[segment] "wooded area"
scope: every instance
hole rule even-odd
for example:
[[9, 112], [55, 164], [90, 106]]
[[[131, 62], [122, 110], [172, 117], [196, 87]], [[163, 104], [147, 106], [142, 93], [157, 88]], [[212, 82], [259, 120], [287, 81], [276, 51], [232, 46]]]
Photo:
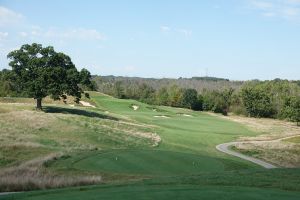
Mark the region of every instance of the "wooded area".
[[292, 81], [277, 79], [266, 81], [253, 80], [249, 81], [231, 81], [227, 79], [223, 79], [211, 77], [201, 77], [170, 79], [155, 79], [131, 77], [99, 76], [93, 76], [93, 81], [96, 83], [98, 91], [111, 95], [118, 98], [131, 99], [135, 99], [149, 104], [188, 108], [195, 110], [200, 110], [211, 111], [227, 115], [228, 111], [236, 114], [254, 117], [263, 117], [283, 119], [287, 119], [291, 121], [299, 122], [300, 118], [300, 81]]

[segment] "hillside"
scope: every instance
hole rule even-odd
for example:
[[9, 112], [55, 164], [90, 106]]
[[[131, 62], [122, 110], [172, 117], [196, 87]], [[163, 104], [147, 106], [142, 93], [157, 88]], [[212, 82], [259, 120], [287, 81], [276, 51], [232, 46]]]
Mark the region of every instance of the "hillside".
[[[218, 152], [215, 148], [216, 144], [232, 141], [242, 137], [258, 136], [259, 132], [232, 121], [206, 113], [193, 111], [187, 109], [148, 105], [134, 100], [124, 100], [115, 98], [95, 92], [91, 92], [91, 101], [96, 107], [76, 106], [49, 103], [45, 105], [44, 111], [34, 111], [32, 103], [18, 103], [16, 98], [13, 103], [0, 103], [1, 127], [0, 133], [1, 139], [1, 169], [0, 190], [5, 191], [14, 191], [51, 188], [82, 185], [78, 188], [57, 190], [45, 192], [31, 192], [1, 196], [0, 199], [9, 199], [13, 198], [22, 199], [91, 199], [95, 197], [105, 199], [114, 199], [118, 198], [133, 199], [157, 198], [168, 199], [178, 196], [212, 199], [222, 196], [226, 199], [235, 199], [237, 194], [244, 199], [297, 199], [300, 194], [300, 171], [296, 169], [282, 169], [266, 170], [252, 163]], [[90, 184], [101, 184], [98, 186], [84, 186]]]

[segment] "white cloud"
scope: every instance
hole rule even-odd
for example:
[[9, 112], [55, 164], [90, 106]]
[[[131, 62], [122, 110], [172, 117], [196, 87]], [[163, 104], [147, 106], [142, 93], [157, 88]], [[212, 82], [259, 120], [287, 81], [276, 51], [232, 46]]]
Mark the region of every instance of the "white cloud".
[[171, 28], [167, 26], [161, 26], [160, 28], [162, 32], [166, 33], [171, 31]]
[[0, 26], [4, 26], [11, 25], [15, 24], [21, 21], [24, 17], [19, 13], [14, 12], [14, 11], [2, 6], [0, 6]]
[[19, 35], [22, 37], [27, 37], [28, 35], [28, 33], [26, 32], [19, 32]]
[[280, 17], [286, 19], [293, 20], [297, 19], [300, 20], [300, 0], [252, 0], [248, 0], [249, 3], [251, 8], [257, 10], [261, 13], [262, 16], [269, 17]]
[[182, 34], [186, 37], [190, 37], [192, 35], [192, 31], [191, 30], [183, 29], [179, 29], [178, 32]]
[[251, 1], [251, 4], [255, 7], [259, 9], [265, 10], [272, 9], [273, 7], [273, 3], [264, 1], [254, 0], [256, 1]]
[[186, 37], [190, 37], [192, 34], [192, 30], [184, 29], [180, 29], [172, 28], [168, 26], [161, 26], [160, 28], [161, 32], [166, 34], [167, 33], [178, 33], [185, 36]]
[[282, 10], [282, 14], [287, 17], [292, 17], [296, 16], [295, 17], [300, 15], [300, 9], [298, 8], [286, 7], [288, 8], [285, 8]]
[[127, 72], [131, 72], [136, 71], [136, 67], [134, 66], [126, 66], [122, 69]]
[[32, 27], [28, 30], [19, 32], [19, 35], [23, 37], [29, 37], [32, 39], [54, 39], [58, 41], [77, 40], [105, 40], [106, 38], [103, 34], [98, 31], [94, 29], [86, 29], [82, 28], [66, 29], [52, 28], [44, 29], [38, 26], [30, 26]]
[[0, 32], [0, 41], [6, 39], [8, 35], [8, 32]]

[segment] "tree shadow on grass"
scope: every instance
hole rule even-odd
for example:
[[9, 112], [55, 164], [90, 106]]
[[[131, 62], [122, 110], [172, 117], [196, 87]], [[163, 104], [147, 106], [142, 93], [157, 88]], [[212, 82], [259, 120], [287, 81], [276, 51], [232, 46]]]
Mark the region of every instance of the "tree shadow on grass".
[[114, 117], [102, 114], [96, 112], [79, 109], [73, 108], [56, 107], [52, 106], [46, 106], [42, 108], [45, 113], [57, 113], [68, 114], [79, 115], [89, 117], [105, 119], [113, 120], [118, 121], [119, 119]]

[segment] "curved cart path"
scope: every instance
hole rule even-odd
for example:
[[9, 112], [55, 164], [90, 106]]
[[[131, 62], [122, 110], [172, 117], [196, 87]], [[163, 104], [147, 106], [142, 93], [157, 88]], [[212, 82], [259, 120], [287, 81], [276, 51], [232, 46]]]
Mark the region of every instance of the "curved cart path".
[[268, 169], [277, 168], [276, 166], [262, 160], [248, 156], [245, 155], [235, 151], [229, 149], [229, 147], [244, 142], [228, 142], [230, 143], [225, 143], [217, 145], [216, 148], [218, 150], [224, 153], [241, 158], [242, 159], [247, 160]]
[[300, 135], [292, 135], [290, 136], [272, 140], [261, 141], [259, 140], [252, 141], [236, 142], [232, 142], [220, 144], [216, 146], [216, 149], [224, 153], [241, 158], [242, 159], [247, 160], [268, 169], [277, 168], [279, 168], [278, 167], [265, 161], [249, 156], [243, 154], [232, 150], [231, 151], [230, 147], [237, 144], [240, 144], [252, 142], [269, 142], [280, 141], [291, 138], [295, 137], [299, 137]]

